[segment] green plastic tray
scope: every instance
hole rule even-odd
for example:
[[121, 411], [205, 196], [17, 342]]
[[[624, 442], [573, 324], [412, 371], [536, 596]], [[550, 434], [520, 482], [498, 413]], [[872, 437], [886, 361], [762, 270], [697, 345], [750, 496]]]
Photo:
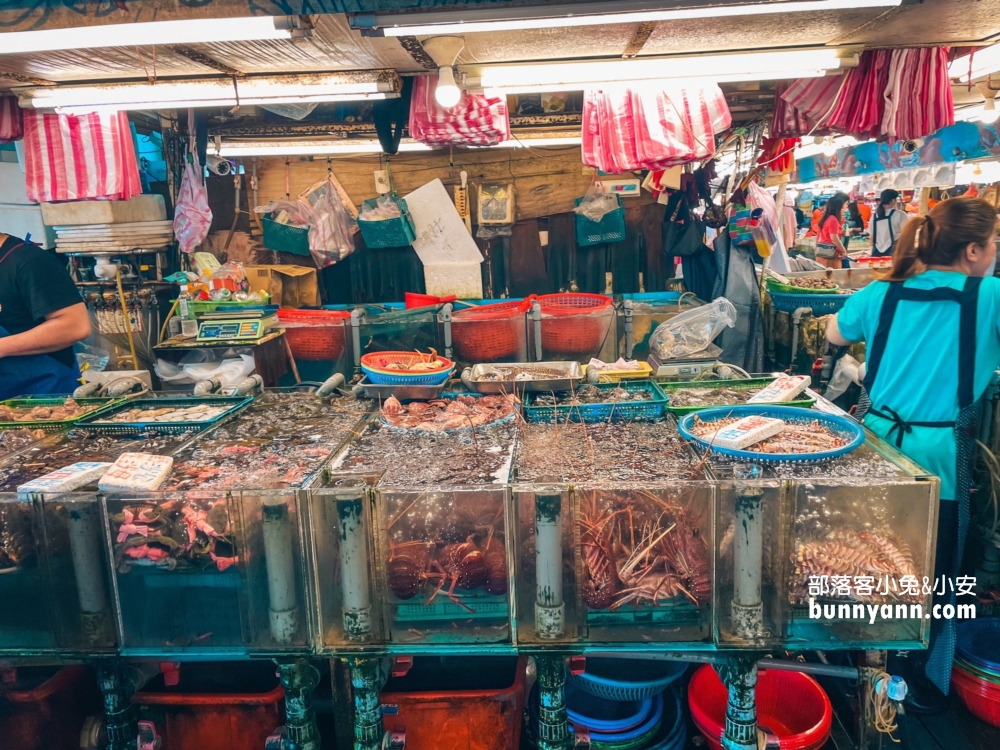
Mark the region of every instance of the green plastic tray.
[[[117, 435], [136, 435], [148, 432], [167, 434], [178, 434], [193, 430], [213, 427], [253, 403], [253, 397], [225, 396], [216, 396], [203, 398], [150, 398], [138, 399], [119, 404], [93, 418], [89, 415], [77, 424], [77, 428]], [[228, 406], [227, 410], [212, 419], [199, 422], [148, 422], [114, 423], [105, 420], [121, 410], [147, 406], [150, 409], [168, 407], [180, 408], [194, 406], [200, 404]]]
[[[99, 408], [72, 419], [52, 421], [22, 422], [0, 422], [0, 430], [17, 429], [41, 429], [47, 432], [57, 432], [68, 428], [80, 421], [102, 413], [116, 405], [123, 403], [127, 399], [110, 397], [87, 397], [73, 399], [80, 405], [99, 404]], [[53, 406], [60, 405], [66, 400], [65, 396], [50, 398], [18, 398], [3, 400], [0, 404], [14, 408], [31, 408], [39, 406]]]
[[825, 289], [815, 289], [780, 283], [769, 277], [767, 281], [768, 290], [779, 293], [800, 294], [835, 294], [840, 293], [840, 288], [837, 284], [833, 288]]
[[[726, 387], [736, 390], [743, 390], [761, 387], [765, 387], [775, 380], [771, 378], [754, 378], [741, 380], [721, 380], [687, 381], [664, 383], [658, 383], [659, 387], [666, 393], [668, 400], [666, 410], [674, 416], [682, 416], [701, 410], [718, 406], [723, 406], [727, 404], [708, 404], [700, 406], [672, 406], [669, 400], [673, 392], [682, 389], [694, 387], [705, 387], [709, 388]], [[811, 408], [815, 403], [815, 399], [811, 397], [798, 398], [798, 400], [783, 403], [779, 405], [806, 408]]]

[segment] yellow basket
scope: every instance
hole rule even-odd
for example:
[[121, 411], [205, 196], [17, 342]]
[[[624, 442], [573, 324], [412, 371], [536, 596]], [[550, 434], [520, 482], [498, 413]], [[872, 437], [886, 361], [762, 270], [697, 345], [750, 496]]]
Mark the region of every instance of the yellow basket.
[[[640, 370], [605, 370], [601, 372], [600, 382], [619, 382], [623, 380], [637, 380], [651, 378], [653, 371], [652, 367], [646, 362], [639, 361]], [[586, 382], [586, 373], [588, 365], [585, 364], [581, 366], [584, 377], [584, 382]]]

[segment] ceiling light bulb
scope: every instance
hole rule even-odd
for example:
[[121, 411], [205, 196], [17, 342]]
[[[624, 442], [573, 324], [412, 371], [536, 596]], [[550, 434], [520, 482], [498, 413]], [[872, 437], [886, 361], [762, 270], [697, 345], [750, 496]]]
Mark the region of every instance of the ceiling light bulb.
[[435, 93], [435, 98], [438, 104], [445, 108], [451, 108], [457, 105], [461, 98], [461, 92], [455, 80], [453, 71], [451, 67], [440, 67], [438, 83]]
[[823, 152], [827, 157], [832, 156], [837, 153], [838, 148], [837, 144], [832, 137], [827, 137], [823, 144]]
[[988, 124], [996, 122], [998, 117], [1000, 114], [996, 108], [995, 99], [991, 96], [987, 96], [985, 102], [983, 110], [979, 117], [980, 122]]

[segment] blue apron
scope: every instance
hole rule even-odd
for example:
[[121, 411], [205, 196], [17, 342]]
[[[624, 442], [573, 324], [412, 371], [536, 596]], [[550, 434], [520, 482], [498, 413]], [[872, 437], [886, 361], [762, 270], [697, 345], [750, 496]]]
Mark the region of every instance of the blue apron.
[[[867, 351], [867, 370], [859, 412], [866, 411], [894, 423], [886, 437], [905, 453], [905, 437], [915, 427], [922, 427], [952, 430], [956, 444], [956, 495], [954, 499], [958, 504], [957, 538], [952, 559], [944, 562], [948, 570], [935, 570], [935, 576], [946, 575], [953, 579], [959, 575], [970, 516], [971, 465], [974, 449], [978, 412], [974, 399], [974, 384], [978, 298], [982, 277], [968, 277], [961, 291], [947, 287], [928, 289], [907, 288], [900, 282], [891, 283], [882, 304], [878, 327]], [[911, 418], [905, 419], [892, 408], [875, 406], [870, 399], [898, 304], [902, 300], [930, 303], [947, 302], [960, 304], [959, 345], [957, 375], [959, 412], [954, 422], [920, 421]], [[947, 696], [949, 690], [950, 678], [956, 639], [956, 627], [954, 619], [940, 621], [939, 627], [932, 630], [929, 659], [926, 666], [927, 677]], [[951, 589], [940, 603], [955, 604], [955, 591]]]
[[[22, 395], [40, 395], [72, 393], [79, 384], [80, 372], [75, 360], [72, 367], [63, 364], [48, 354], [0, 357], [0, 401]], [[21, 243], [10, 250], [0, 258], [0, 263], [4, 262], [11, 253], [25, 244]], [[0, 337], [11, 335], [7, 329], [0, 325]]]

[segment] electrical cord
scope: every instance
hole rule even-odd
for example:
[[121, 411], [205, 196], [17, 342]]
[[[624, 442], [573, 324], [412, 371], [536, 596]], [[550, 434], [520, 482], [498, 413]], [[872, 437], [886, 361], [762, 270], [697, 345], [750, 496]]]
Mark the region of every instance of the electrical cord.
[[867, 726], [873, 726], [880, 733], [888, 735], [889, 739], [898, 744], [901, 741], [892, 734], [899, 728], [896, 722], [897, 710], [893, 702], [888, 696], [888, 688], [891, 677], [888, 673], [880, 669], [866, 670], [869, 683], [871, 687], [871, 700], [865, 702], [865, 718]]

